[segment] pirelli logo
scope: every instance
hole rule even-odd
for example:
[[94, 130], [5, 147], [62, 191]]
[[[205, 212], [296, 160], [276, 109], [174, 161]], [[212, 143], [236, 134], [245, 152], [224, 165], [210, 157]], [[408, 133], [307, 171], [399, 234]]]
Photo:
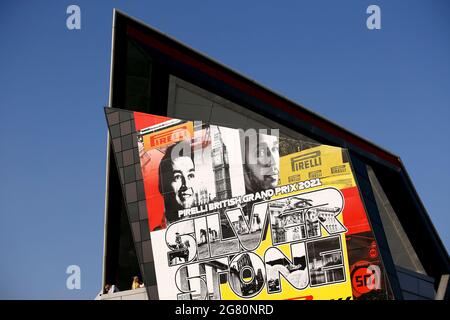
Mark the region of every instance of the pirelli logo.
[[331, 167], [331, 173], [334, 174], [345, 173], [346, 171], [346, 167], [345, 165], [341, 165], [339, 166]]
[[293, 175], [288, 177], [288, 181], [289, 183], [293, 183], [301, 181], [301, 179], [300, 174], [296, 174], [298, 175]]
[[322, 176], [322, 170], [315, 170], [317, 171], [313, 171], [309, 173], [309, 177], [310, 179], [317, 178], [321, 178]]
[[179, 141], [184, 140], [190, 139], [192, 136], [192, 130], [193, 132], [192, 126], [188, 123], [186, 123], [181, 125], [175, 126], [156, 132], [148, 134], [144, 136], [144, 143], [145, 149], [161, 148], [162, 147], [173, 144]]
[[312, 152], [305, 154], [301, 155], [291, 158], [291, 165], [292, 171], [298, 171], [313, 168], [322, 165], [321, 152], [319, 151], [314, 151], [316, 152]]

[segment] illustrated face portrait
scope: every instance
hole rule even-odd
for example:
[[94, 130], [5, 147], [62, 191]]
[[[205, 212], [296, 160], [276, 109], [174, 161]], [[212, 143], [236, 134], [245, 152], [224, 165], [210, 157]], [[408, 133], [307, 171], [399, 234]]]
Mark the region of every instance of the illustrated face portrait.
[[194, 163], [190, 155], [191, 154], [190, 145], [185, 143], [179, 143], [167, 149], [165, 155], [161, 161], [159, 170], [160, 178], [159, 186], [160, 192], [164, 198], [165, 214], [166, 218], [170, 223], [179, 219], [178, 210], [190, 208], [195, 204], [195, 193], [194, 189], [196, 176]]
[[279, 150], [278, 137], [264, 134], [259, 134], [257, 137], [257, 143], [251, 143], [251, 138], [247, 144], [246, 142], [245, 162], [248, 178], [247, 184], [252, 184], [246, 188], [256, 191], [267, 189], [277, 186], [279, 177]]
[[194, 189], [193, 189], [195, 177], [195, 169], [191, 157], [179, 157], [171, 160], [171, 169], [167, 174], [168, 176], [164, 188], [167, 193], [163, 196], [171, 197], [170, 201], [176, 202], [181, 209], [190, 208], [194, 202]]
[[194, 193], [193, 186], [195, 179], [195, 170], [194, 165], [190, 157], [177, 157], [172, 162], [172, 175], [170, 183], [170, 190], [174, 197], [176, 202], [180, 206], [185, 209], [191, 207], [194, 202]]

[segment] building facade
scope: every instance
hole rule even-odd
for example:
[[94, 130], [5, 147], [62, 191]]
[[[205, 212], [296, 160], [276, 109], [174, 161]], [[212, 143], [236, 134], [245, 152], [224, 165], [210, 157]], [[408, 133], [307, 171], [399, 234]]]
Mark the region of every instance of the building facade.
[[[448, 298], [448, 275], [450, 271], [449, 256], [416, 191], [400, 158], [369, 141], [354, 134], [294, 102], [279, 95], [198, 52], [118, 11], [114, 11], [112, 39], [110, 95], [108, 107], [118, 108], [180, 119], [193, 119], [232, 128], [279, 129], [280, 136], [298, 141], [297, 151], [312, 145], [323, 144], [346, 148], [364, 204], [391, 287], [394, 299], [423, 299]], [[105, 209], [103, 284], [115, 284], [121, 291], [117, 293], [103, 295], [101, 299], [134, 297], [129, 291], [133, 276], [138, 275], [148, 289], [133, 298], [159, 299], [152, 289], [156, 286], [155, 269], [143, 191], [142, 178], [133, 165], [140, 156], [132, 153], [127, 132], [128, 119], [117, 119], [118, 136], [108, 136], [107, 149], [107, 171]], [[314, 233], [318, 227], [317, 219], [328, 220], [334, 209], [329, 207], [329, 212], [306, 212], [299, 209], [283, 212], [281, 204], [276, 210], [280, 211], [271, 223], [280, 228], [273, 234], [281, 240], [287, 237], [305, 237], [306, 233]], [[215, 132], [215, 173], [223, 177], [222, 184], [217, 187], [216, 197], [222, 198], [229, 190], [227, 151], [220, 142], [220, 132]], [[317, 165], [320, 160], [315, 154], [292, 163], [295, 168]], [[305, 223], [303, 228], [286, 232], [280, 229], [294, 218]], [[122, 151], [120, 160], [113, 156], [112, 146], [119, 143]], [[124, 189], [133, 196], [134, 202], [126, 204], [122, 193]], [[339, 257], [330, 256], [313, 262], [317, 264], [326, 264]], [[133, 176], [126, 187], [120, 183], [121, 175]], [[320, 274], [316, 277], [339, 277], [331, 268], [326, 274]], [[205, 201], [211, 197], [205, 189], [198, 197]], [[355, 239], [364, 247], [371, 247], [364, 239]], [[215, 271], [222, 266], [206, 266]], [[335, 168], [337, 173], [344, 168]]]

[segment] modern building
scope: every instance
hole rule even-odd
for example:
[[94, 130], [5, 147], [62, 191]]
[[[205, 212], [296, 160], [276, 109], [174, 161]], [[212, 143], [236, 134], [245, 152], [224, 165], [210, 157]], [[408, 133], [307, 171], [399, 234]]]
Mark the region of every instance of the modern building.
[[[193, 119], [234, 128], [279, 128], [281, 136], [299, 140], [306, 144], [326, 144], [347, 149], [364, 204], [395, 299], [449, 299], [448, 278], [450, 271], [450, 261], [447, 251], [429, 217], [409, 177], [400, 157], [305, 108], [164, 34], [116, 10], [113, 19], [109, 107], [137, 111], [181, 119]], [[136, 193], [134, 202], [127, 208], [122, 193], [119, 168], [123, 163], [117, 164], [112, 151], [112, 138], [108, 135], [107, 149], [103, 276], [103, 284], [115, 284], [121, 292], [103, 295], [99, 299], [159, 299], [150, 289], [156, 286], [155, 270], [145, 206], [142, 196], [142, 179], [137, 172], [130, 193]], [[135, 274], [142, 279], [147, 289], [142, 289], [130, 291], [132, 278]], [[123, 161], [129, 161], [123, 152]], [[128, 143], [123, 139], [122, 147]]]

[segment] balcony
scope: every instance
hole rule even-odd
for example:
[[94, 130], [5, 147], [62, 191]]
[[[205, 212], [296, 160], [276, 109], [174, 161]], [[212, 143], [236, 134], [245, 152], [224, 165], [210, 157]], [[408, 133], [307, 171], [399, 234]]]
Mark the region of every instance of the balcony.
[[117, 292], [108, 294], [102, 294], [97, 296], [95, 300], [148, 300], [148, 296], [147, 293], [146, 288], [138, 288], [138, 289], [122, 291]]

